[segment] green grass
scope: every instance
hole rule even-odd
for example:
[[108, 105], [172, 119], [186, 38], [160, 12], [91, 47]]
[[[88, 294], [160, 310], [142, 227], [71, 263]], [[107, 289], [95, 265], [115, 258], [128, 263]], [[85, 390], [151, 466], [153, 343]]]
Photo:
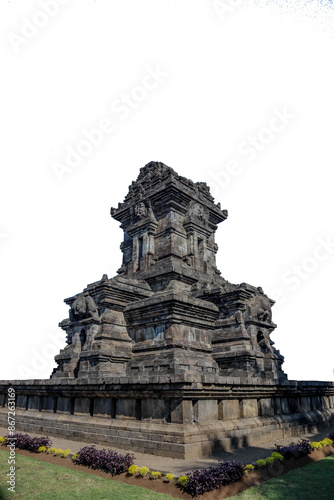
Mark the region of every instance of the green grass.
[[329, 457], [295, 470], [276, 478], [265, 482], [258, 486], [253, 487], [229, 499], [242, 500], [303, 500], [307, 500], [334, 499], [334, 454]]
[[14, 494], [8, 490], [7, 479], [6, 475], [9, 471], [8, 458], [8, 452], [0, 450], [0, 499], [32, 499], [37, 500], [54, 499], [65, 500], [80, 499], [98, 500], [102, 499], [123, 500], [169, 500], [174, 497], [158, 493], [139, 487], [129, 485], [109, 479], [102, 478], [79, 471], [75, 471], [62, 466], [58, 466], [32, 458], [16, 454], [16, 493]]

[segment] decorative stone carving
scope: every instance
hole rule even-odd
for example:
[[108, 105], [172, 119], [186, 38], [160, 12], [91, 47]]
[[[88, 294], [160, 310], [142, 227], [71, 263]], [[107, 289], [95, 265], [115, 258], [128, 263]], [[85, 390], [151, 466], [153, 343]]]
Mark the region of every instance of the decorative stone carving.
[[194, 219], [200, 223], [204, 225], [206, 225], [208, 221], [208, 213], [206, 209], [201, 204], [194, 202], [193, 201], [190, 205], [188, 214], [190, 219]]
[[248, 304], [248, 316], [253, 319], [267, 323], [271, 323], [272, 314], [271, 310], [271, 306], [270, 302], [268, 298], [264, 296], [256, 296], [250, 300]]
[[117, 271], [118, 274], [122, 274], [126, 273], [127, 269], [127, 268], [123, 263], [122, 265]]
[[144, 203], [144, 202], [141, 201], [135, 205], [134, 212], [137, 219], [141, 219], [146, 217], [148, 213], [147, 209]]
[[87, 295], [83, 296], [77, 298], [73, 303], [71, 307], [70, 313], [70, 317], [71, 321], [77, 321], [91, 317], [95, 320], [99, 321], [99, 316], [98, 309], [96, 306], [94, 299], [91, 296]]

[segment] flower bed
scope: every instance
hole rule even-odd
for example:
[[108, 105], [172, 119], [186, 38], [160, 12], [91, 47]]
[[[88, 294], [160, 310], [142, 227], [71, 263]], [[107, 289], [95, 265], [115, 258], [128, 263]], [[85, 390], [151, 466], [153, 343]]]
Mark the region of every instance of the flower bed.
[[[171, 474], [163, 474], [158, 471], [150, 471], [148, 467], [139, 467], [134, 464], [135, 457], [129, 453], [122, 455], [114, 450], [98, 450], [93, 446], [87, 446], [73, 454], [69, 449], [64, 450], [51, 447], [51, 440], [47, 437], [32, 437], [27, 434], [16, 434], [12, 436], [0, 437], [0, 444], [7, 446], [14, 437], [18, 448], [28, 452], [39, 453], [47, 461], [56, 460], [70, 458], [72, 466], [81, 465], [112, 476], [124, 474], [121, 480], [126, 482], [139, 480], [144, 487], [158, 491], [165, 487], [173, 490], [175, 494], [181, 498], [195, 497], [220, 489], [221, 498], [244, 490], [253, 484], [264, 481], [270, 478], [324, 457], [334, 452], [333, 441], [334, 433], [330, 433], [323, 440], [318, 442], [302, 439], [297, 442], [293, 442], [286, 446], [276, 445], [275, 451], [267, 458], [258, 460], [254, 463], [245, 465], [235, 462], [221, 461], [215, 466], [194, 471], [178, 478]], [[308, 457], [312, 452], [312, 457]]]
[[49, 437], [43, 437], [45, 436], [37, 437], [32, 437], [27, 434], [16, 433], [10, 436], [6, 435], [4, 439], [7, 441], [11, 441], [15, 443], [15, 447], [35, 453], [37, 453], [39, 448], [42, 447], [49, 448], [52, 443]]
[[296, 443], [294, 442], [290, 443], [288, 446], [284, 446], [274, 445], [276, 446], [276, 450], [275, 451], [281, 454], [285, 459], [289, 459], [293, 457], [295, 458], [310, 454], [312, 450], [309, 440], [303, 439], [302, 439]]
[[221, 487], [241, 480], [245, 473], [245, 467], [243, 464], [239, 463], [225, 461], [221, 461], [218, 466], [214, 466], [206, 469], [196, 470], [189, 474], [187, 479], [181, 482], [181, 488], [192, 496], [200, 495], [220, 488]]
[[113, 450], [98, 450], [93, 446], [86, 446], [79, 451], [76, 458], [74, 459], [77, 464], [81, 465], [85, 465], [94, 469], [104, 470], [112, 475], [116, 475], [127, 472], [130, 466], [133, 465], [134, 457], [132, 454], [128, 453], [126, 455], [122, 455]]

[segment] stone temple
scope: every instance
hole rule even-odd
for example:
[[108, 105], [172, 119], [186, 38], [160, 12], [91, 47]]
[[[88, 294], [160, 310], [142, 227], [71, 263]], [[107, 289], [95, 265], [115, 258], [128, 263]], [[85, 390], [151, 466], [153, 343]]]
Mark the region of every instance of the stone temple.
[[274, 440], [283, 436], [296, 435], [334, 424], [334, 384], [329, 382], [306, 382], [288, 381], [282, 367], [284, 359], [269, 336], [276, 327], [272, 320], [273, 301], [260, 288], [244, 283], [237, 285], [225, 281], [216, 265], [217, 245], [214, 240], [217, 226], [229, 216], [214, 200], [206, 183], [192, 182], [160, 162], [151, 162], [140, 170], [137, 180], [131, 184], [123, 202], [111, 210], [111, 216], [120, 223], [125, 235], [120, 247], [124, 258], [116, 276], [110, 280], [106, 275], [77, 294], [64, 300], [69, 307], [69, 316], [58, 325], [66, 332], [66, 346], [55, 358], [57, 365], [49, 380], [0, 381], [0, 423], [6, 419], [6, 393], [9, 386], [15, 387], [17, 397], [17, 427], [26, 430], [65, 436], [160, 455], [182, 458], [198, 457], [212, 452], [255, 443], [259, 436]]
[[190, 374], [221, 374], [237, 377], [259, 377], [265, 379], [287, 379], [281, 368], [283, 358], [273, 346], [270, 335], [276, 326], [272, 321], [271, 309], [273, 302], [260, 289], [246, 284], [232, 285], [223, 278], [216, 266], [217, 245], [215, 239], [216, 226], [225, 220], [228, 214], [215, 203], [206, 184], [193, 182], [179, 175], [161, 163], [151, 162], [142, 169], [136, 182], [132, 183], [123, 203], [111, 210], [112, 217], [121, 223], [125, 238], [121, 244], [123, 259], [117, 278], [109, 279], [105, 276], [99, 281], [88, 286], [83, 292], [64, 300], [70, 307], [70, 316], [59, 324], [67, 333], [67, 346], [56, 358], [58, 366], [51, 378], [71, 378], [138, 375], [144, 378], [151, 375]]

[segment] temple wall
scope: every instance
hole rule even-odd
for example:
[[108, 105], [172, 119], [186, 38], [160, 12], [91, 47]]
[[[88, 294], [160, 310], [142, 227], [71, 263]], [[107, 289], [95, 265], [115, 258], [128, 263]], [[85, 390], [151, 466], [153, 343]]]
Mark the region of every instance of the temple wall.
[[7, 427], [6, 393], [9, 386], [16, 390], [16, 430], [49, 434], [142, 452], [184, 459], [195, 458], [221, 450], [227, 451], [243, 446], [255, 446], [257, 441], [269, 440], [273, 442], [282, 437], [296, 436], [334, 425], [334, 383], [309, 382], [261, 383], [256, 379], [237, 383], [231, 379], [220, 377], [220, 384], [201, 384], [190, 380], [187, 384], [176, 376], [171, 376], [169, 381], [153, 377], [144, 384], [130, 377], [121, 378], [110, 383], [106, 380], [88, 382], [83, 380], [58, 382], [47, 380], [25, 381], [4, 381], [0, 383], [0, 425]]

